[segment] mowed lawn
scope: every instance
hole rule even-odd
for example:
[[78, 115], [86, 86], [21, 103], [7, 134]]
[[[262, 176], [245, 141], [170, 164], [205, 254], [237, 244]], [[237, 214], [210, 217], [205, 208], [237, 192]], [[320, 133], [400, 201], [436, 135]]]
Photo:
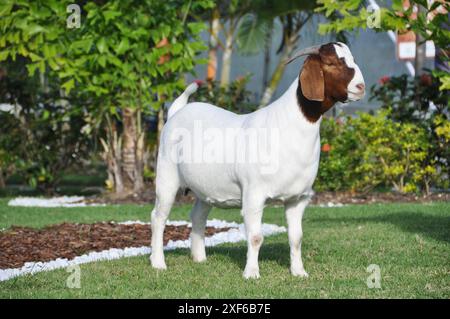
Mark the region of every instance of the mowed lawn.
[[[260, 252], [260, 267], [261, 279], [248, 281], [242, 278], [246, 253], [246, 243], [225, 244], [207, 249], [208, 261], [201, 264], [192, 263], [188, 249], [182, 249], [166, 252], [167, 271], [155, 271], [150, 267], [147, 256], [143, 256], [81, 265], [81, 289], [70, 289], [66, 287], [66, 280], [70, 274], [63, 269], [16, 278], [0, 283], [0, 298], [192, 298], [416, 298], [450, 298], [450, 203], [433, 203], [429, 204], [385, 204], [357, 205], [333, 208], [308, 207], [304, 219], [303, 261], [310, 277], [306, 279], [291, 277], [289, 270], [289, 248], [286, 234], [266, 237]], [[99, 207], [65, 208], [29, 208], [7, 207], [7, 199], [0, 199], [0, 228], [7, 228], [13, 225], [40, 227], [67, 221], [85, 223], [101, 221], [149, 220], [151, 206], [126, 205]], [[369, 274], [366, 270], [370, 264], [377, 264], [381, 270], [381, 289], [369, 289], [366, 283]], [[282, 208], [270, 207], [265, 210], [264, 222], [286, 225]], [[232, 221], [243, 222], [238, 210], [223, 210], [215, 209], [209, 217]], [[174, 208], [170, 220], [188, 220], [190, 206], [179, 206]]]

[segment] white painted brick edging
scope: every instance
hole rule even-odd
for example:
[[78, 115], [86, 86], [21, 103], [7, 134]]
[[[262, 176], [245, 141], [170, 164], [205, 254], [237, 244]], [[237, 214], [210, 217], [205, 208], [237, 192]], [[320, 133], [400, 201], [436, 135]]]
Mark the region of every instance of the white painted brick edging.
[[[139, 247], [130, 247], [122, 249], [113, 248], [97, 252], [91, 252], [74, 258], [70, 260], [64, 258], [60, 258], [47, 262], [27, 262], [22, 268], [0, 269], [0, 281], [4, 281], [19, 276], [63, 268], [73, 265], [78, 265], [96, 261], [120, 259], [120, 258], [144, 255], [151, 253], [151, 248], [146, 246]], [[246, 239], [244, 225], [233, 222], [229, 222], [221, 220], [214, 219], [207, 222], [207, 226], [216, 228], [233, 227], [226, 232], [217, 233], [210, 237], [205, 238], [205, 246], [210, 247], [225, 243], [235, 243]], [[268, 236], [285, 232], [287, 231], [285, 227], [272, 224], [262, 224], [262, 231], [264, 236]], [[190, 239], [187, 240], [180, 240], [174, 241], [170, 240], [164, 248], [166, 250], [172, 250], [178, 248], [190, 248]], [[185, 225], [191, 226], [189, 222], [183, 221], [168, 221], [166, 225], [172, 225], [176, 226]], [[128, 221], [126, 222], [121, 222], [121, 224], [150, 224], [139, 221]]]

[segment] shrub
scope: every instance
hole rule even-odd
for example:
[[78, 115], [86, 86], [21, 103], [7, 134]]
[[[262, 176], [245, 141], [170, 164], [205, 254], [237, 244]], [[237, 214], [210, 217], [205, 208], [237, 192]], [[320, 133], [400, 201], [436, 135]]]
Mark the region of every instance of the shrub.
[[353, 135], [349, 125], [344, 121], [351, 120], [350, 118], [344, 119], [339, 117], [336, 121], [334, 118], [324, 118], [321, 124], [321, 158], [319, 171], [315, 186], [318, 191], [338, 191], [352, 189], [354, 182], [358, 177], [354, 168], [358, 166], [361, 150], [355, 135]]
[[375, 100], [380, 101], [382, 109], [390, 109], [391, 111], [387, 116], [395, 121], [418, 123], [429, 120], [432, 115], [437, 114], [444, 114], [448, 113], [449, 104], [448, 95], [448, 90], [439, 90], [439, 79], [435, 78], [431, 73], [427, 72], [417, 77], [411, 77], [405, 74], [394, 77], [388, 77], [386, 76], [381, 78], [378, 85], [374, 85], [371, 89], [371, 96], [370, 100]]
[[196, 94], [196, 101], [210, 103], [240, 114], [251, 112], [256, 109], [256, 105], [250, 103], [250, 98], [251, 92], [246, 89], [246, 86], [250, 79], [250, 75], [238, 78], [225, 87], [221, 86], [218, 81], [210, 81], [201, 85]]
[[48, 82], [53, 84], [42, 86], [37, 75], [28, 78], [24, 64], [8, 60], [5, 74], [0, 82], [0, 94], [1, 102], [15, 107], [10, 112], [0, 111], [0, 172], [5, 180], [12, 173], [19, 174], [32, 186], [51, 193], [62, 175], [64, 170], [86, 158], [92, 144], [91, 139], [87, 135], [82, 133], [82, 128], [86, 124], [84, 111], [83, 107], [69, 109], [70, 103], [81, 104], [71, 96], [62, 97], [55, 78], [47, 78]]
[[[448, 188], [448, 177], [450, 173], [450, 169], [448, 163], [450, 156], [450, 151], [448, 145], [443, 137], [441, 128], [449, 125], [449, 107], [448, 90], [440, 89], [440, 80], [427, 70], [425, 73], [415, 78], [404, 75], [393, 77], [383, 77], [378, 85], [372, 87], [372, 98], [382, 102], [381, 109], [388, 109], [387, 117], [396, 122], [406, 123], [410, 123], [420, 127], [424, 130], [429, 145], [426, 156], [423, 163], [421, 178], [427, 194], [431, 183], [439, 187]], [[441, 135], [437, 134], [441, 131]]]
[[[431, 183], [436, 181], [437, 171], [435, 163], [429, 163], [427, 156], [431, 147], [425, 130], [420, 126], [410, 123], [398, 123], [389, 118], [390, 112], [383, 110], [373, 115], [366, 113], [359, 113], [356, 118], [348, 117], [341, 119], [324, 119], [321, 128], [322, 144], [321, 161], [316, 186], [316, 190], [350, 190], [354, 192], [367, 192], [378, 186], [391, 186], [397, 191], [403, 193], [418, 191], [423, 188], [429, 194]], [[443, 135], [447, 134], [445, 126], [439, 132]]]
[[363, 182], [364, 186], [368, 184], [375, 186], [384, 182], [390, 184], [399, 192], [404, 193], [418, 190], [417, 182], [421, 181], [420, 175], [422, 168], [426, 167], [424, 164], [428, 150], [430, 146], [426, 138], [426, 132], [420, 127], [411, 123], [401, 123], [390, 120], [387, 116], [389, 113], [385, 111], [381, 111], [374, 115], [360, 113], [358, 118], [353, 121], [354, 129], [361, 144], [365, 146], [362, 155], [360, 166], [355, 169], [366, 177]]
[[14, 166], [14, 171], [23, 176], [32, 187], [37, 187], [47, 192], [52, 192], [56, 184], [62, 176], [64, 170], [85, 158], [88, 153], [89, 138], [80, 133], [83, 123], [83, 117], [78, 114], [61, 116], [60, 112], [61, 106], [43, 105], [41, 109], [35, 109], [33, 113], [23, 112], [18, 119], [9, 114], [0, 114], [0, 120], [2, 124], [0, 131], [1, 138], [0, 143], [0, 149], [8, 153], [10, 157], [15, 159]]

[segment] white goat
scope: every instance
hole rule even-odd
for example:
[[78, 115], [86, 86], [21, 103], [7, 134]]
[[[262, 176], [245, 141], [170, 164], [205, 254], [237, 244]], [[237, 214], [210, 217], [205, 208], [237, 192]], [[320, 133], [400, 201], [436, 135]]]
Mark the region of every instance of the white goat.
[[[212, 206], [225, 207], [241, 207], [244, 220], [248, 243], [247, 263], [243, 274], [245, 278], [259, 278], [258, 254], [263, 240], [261, 229], [263, 209], [270, 200], [278, 200], [284, 202], [290, 247], [291, 271], [293, 275], [307, 277], [301, 257], [302, 223], [303, 212], [313, 194], [312, 187], [319, 166], [320, 146], [319, 128], [322, 115], [338, 101], [343, 102], [359, 100], [364, 96], [364, 79], [347, 46], [342, 43], [330, 43], [299, 51], [288, 63], [301, 55], [308, 55], [299, 77], [280, 98], [268, 106], [246, 115], [238, 115], [207, 103], [187, 103], [189, 95], [196, 91], [198, 85], [194, 82], [172, 104], [161, 136], [157, 167], [156, 186], [156, 200], [151, 222], [152, 230], [152, 253], [150, 258], [153, 268], [166, 269], [163, 251], [163, 236], [164, 226], [179, 188], [188, 188], [194, 193], [197, 199], [191, 213], [192, 225], [191, 250], [194, 261], [199, 262], [206, 260], [204, 234], [207, 217]], [[267, 130], [272, 137], [269, 144], [277, 152], [266, 161], [242, 159], [242, 155], [255, 155], [254, 147], [267, 144], [267, 134], [262, 138], [261, 130]], [[221, 159], [205, 160], [206, 155], [211, 149], [222, 154]], [[250, 131], [257, 131], [257, 138], [246, 144]], [[198, 154], [198, 149], [204, 149], [203, 157], [191, 158], [192, 153]], [[222, 140], [232, 132], [234, 139]]]

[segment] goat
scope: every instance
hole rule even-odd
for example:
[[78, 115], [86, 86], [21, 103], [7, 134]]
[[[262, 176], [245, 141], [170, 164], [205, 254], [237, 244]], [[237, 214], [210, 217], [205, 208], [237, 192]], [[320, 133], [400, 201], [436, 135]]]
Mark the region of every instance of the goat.
[[[312, 187], [319, 167], [320, 147], [319, 127], [322, 115], [337, 102], [346, 102], [360, 100], [365, 94], [363, 76], [348, 47], [340, 41], [300, 50], [287, 63], [301, 56], [308, 55], [299, 76], [279, 99], [267, 106], [249, 114], [239, 115], [207, 103], [187, 103], [190, 94], [195, 92], [199, 85], [192, 83], [173, 103], [168, 113], [168, 119], [162, 131], [157, 162], [155, 206], [151, 214], [152, 242], [151, 265], [157, 269], [166, 269], [163, 251], [163, 236], [164, 226], [179, 188], [189, 189], [196, 195], [196, 201], [192, 210], [191, 254], [195, 262], [206, 261], [204, 234], [207, 217], [212, 207], [241, 208], [248, 243], [247, 260], [243, 276], [247, 278], [259, 278], [258, 254], [263, 240], [261, 228], [263, 210], [266, 204], [274, 200], [283, 202], [288, 226], [288, 235], [290, 247], [291, 273], [295, 276], [307, 277], [301, 257], [302, 227], [303, 212], [313, 194]], [[265, 163], [238, 159], [244, 152], [255, 153], [251, 148], [267, 142], [259, 136], [249, 146], [232, 139], [226, 142], [214, 137], [227, 135], [230, 128], [237, 139], [244, 137], [248, 130], [270, 130], [276, 138], [272, 144], [279, 145], [274, 155]], [[197, 147], [222, 149], [225, 156], [231, 154], [227, 160], [206, 161], [204, 157], [188, 160], [191, 151]], [[198, 132], [203, 130], [208, 138], [202, 139]]]

